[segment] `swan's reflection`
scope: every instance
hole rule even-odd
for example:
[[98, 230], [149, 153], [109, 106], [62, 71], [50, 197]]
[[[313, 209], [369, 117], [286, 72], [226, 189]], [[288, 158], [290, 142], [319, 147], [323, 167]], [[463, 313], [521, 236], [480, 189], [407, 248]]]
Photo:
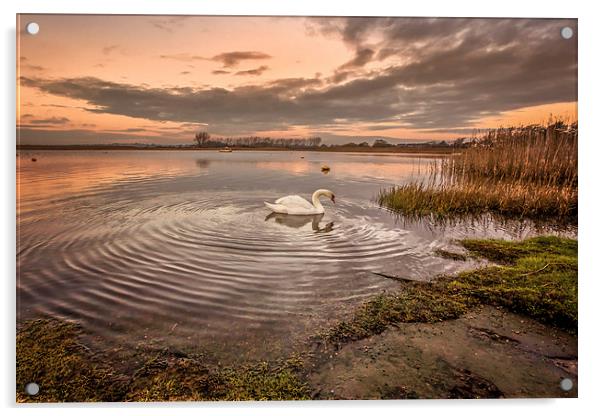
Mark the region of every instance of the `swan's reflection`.
[[273, 212], [266, 216], [265, 221], [272, 219], [277, 223], [292, 228], [300, 228], [310, 223], [311, 222], [312, 229], [317, 233], [327, 233], [333, 230], [334, 226], [334, 222], [331, 221], [322, 227], [320, 226], [320, 222], [324, 215], [325, 214], [311, 215], [293, 215], [281, 214]]

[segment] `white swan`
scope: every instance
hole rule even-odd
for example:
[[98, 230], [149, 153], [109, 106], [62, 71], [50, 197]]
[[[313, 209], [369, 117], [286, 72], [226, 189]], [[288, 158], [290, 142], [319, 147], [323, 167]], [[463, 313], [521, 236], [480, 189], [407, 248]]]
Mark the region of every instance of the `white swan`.
[[312, 203], [297, 195], [291, 195], [280, 198], [273, 203], [264, 202], [265, 205], [271, 210], [276, 213], [294, 215], [307, 215], [324, 214], [324, 208], [319, 199], [320, 196], [328, 196], [335, 204], [335, 196], [333, 192], [325, 189], [319, 189], [314, 192], [312, 196]]

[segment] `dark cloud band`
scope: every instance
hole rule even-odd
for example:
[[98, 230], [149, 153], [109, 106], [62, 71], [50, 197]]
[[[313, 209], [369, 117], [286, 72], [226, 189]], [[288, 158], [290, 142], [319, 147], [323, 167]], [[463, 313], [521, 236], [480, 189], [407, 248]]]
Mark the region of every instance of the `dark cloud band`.
[[[293, 126], [306, 126], [317, 131], [329, 126], [363, 123], [378, 129], [379, 123], [390, 128], [400, 127], [432, 131], [451, 131], [470, 128], [481, 118], [524, 107], [577, 100], [577, 36], [568, 41], [560, 38], [560, 29], [568, 25], [576, 29], [576, 21], [564, 19], [452, 19], [354, 18], [335, 19], [313, 18], [307, 20], [314, 33], [338, 37], [353, 51], [354, 58], [340, 64], [331, 77], [289, 78], [231, 88], [153, 88], [86, 77], [63, 79], [21, 78], [22, 85], [38, 89], [42, 92], [86, 101], [90, 112], [116, 114], [151, 120], [199, 123], [207, 123], [210, 131], [217, 134], [251, 134], [259, 130], [287, 129]], [[209, 59], [219, 62], [226, 68], [234, 67], [244, 60], [267, 59], [271, 57], [263, 52], [239, 52], [222, 53]], [[254, 69], [237, 71], [236, 75], [258, 76], [269, 68], [265, 65]], [[197, 57], [172, 55], [172, 59], [190, 60]], [[224, 74], [229, 72], [222, 69], [213, 74]]]

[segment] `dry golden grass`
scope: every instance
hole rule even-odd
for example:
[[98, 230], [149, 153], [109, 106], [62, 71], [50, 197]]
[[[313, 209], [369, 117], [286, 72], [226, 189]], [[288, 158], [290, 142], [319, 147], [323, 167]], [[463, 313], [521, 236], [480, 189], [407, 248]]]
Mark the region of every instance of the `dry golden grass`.
[[514, 128], [503, 128], [489, 131], [472, 146], [464, 150], [461, 155], [444, 160], [441, 167], [441, 174], [447, 178], [459, 181], [481, 178], [493, 179], [511, 183], [533, 183], [541, 185], [553, 185], [577, 187], [577, 124], [567, 125], [558, 121], [545, 127], [539, 126], [531, 126]]
[[427, 182], [413, 182], [380, 192], [379, 203], [399, 213], [410, 216], [433, 215], [440, 218], [449, 218], [465, 214], [476, 215], [488, 212], [514, 218], [551, 219], [573, 222], [577, 220], [577, 193], [578, 183], [577, 160], [577, 124], [569, 125], [558, 122], [545, 126], [531, 126], [515, 128], [503, 128], [491, 131], [476, 140], [474, 144], [457, 155], [432, 165], [430, 177]]

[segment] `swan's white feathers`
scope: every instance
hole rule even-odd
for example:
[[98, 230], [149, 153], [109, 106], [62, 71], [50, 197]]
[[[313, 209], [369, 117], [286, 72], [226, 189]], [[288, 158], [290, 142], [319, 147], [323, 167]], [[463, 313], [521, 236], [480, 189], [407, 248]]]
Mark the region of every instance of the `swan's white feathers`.
[[312, 196], [312, 203], [297, 195], [291, 195], [280, 198], [273, 203], [264, 202], [267, 208], [276, 213], [294, 215], [309, 215], [324, 214], [324, 208], [319, 200], [319, 196], [328, 196], [334, 201], [334, 195], [331, 191], [324, 189], [318, 189]]
[[297, 208], [312, 209], [314, 208], [313, 204], [298, 195], [290, 195], [288, 196], [282, 197], [275, 201], [276, 205], [277, 204], [283, 205], [290, 208]]
[[282, 205], [269, 203], [268, 202], [264, 202], [265, 206], [274, 212], [276, 213], [287, 214], [288, 212], [287, 207]]

